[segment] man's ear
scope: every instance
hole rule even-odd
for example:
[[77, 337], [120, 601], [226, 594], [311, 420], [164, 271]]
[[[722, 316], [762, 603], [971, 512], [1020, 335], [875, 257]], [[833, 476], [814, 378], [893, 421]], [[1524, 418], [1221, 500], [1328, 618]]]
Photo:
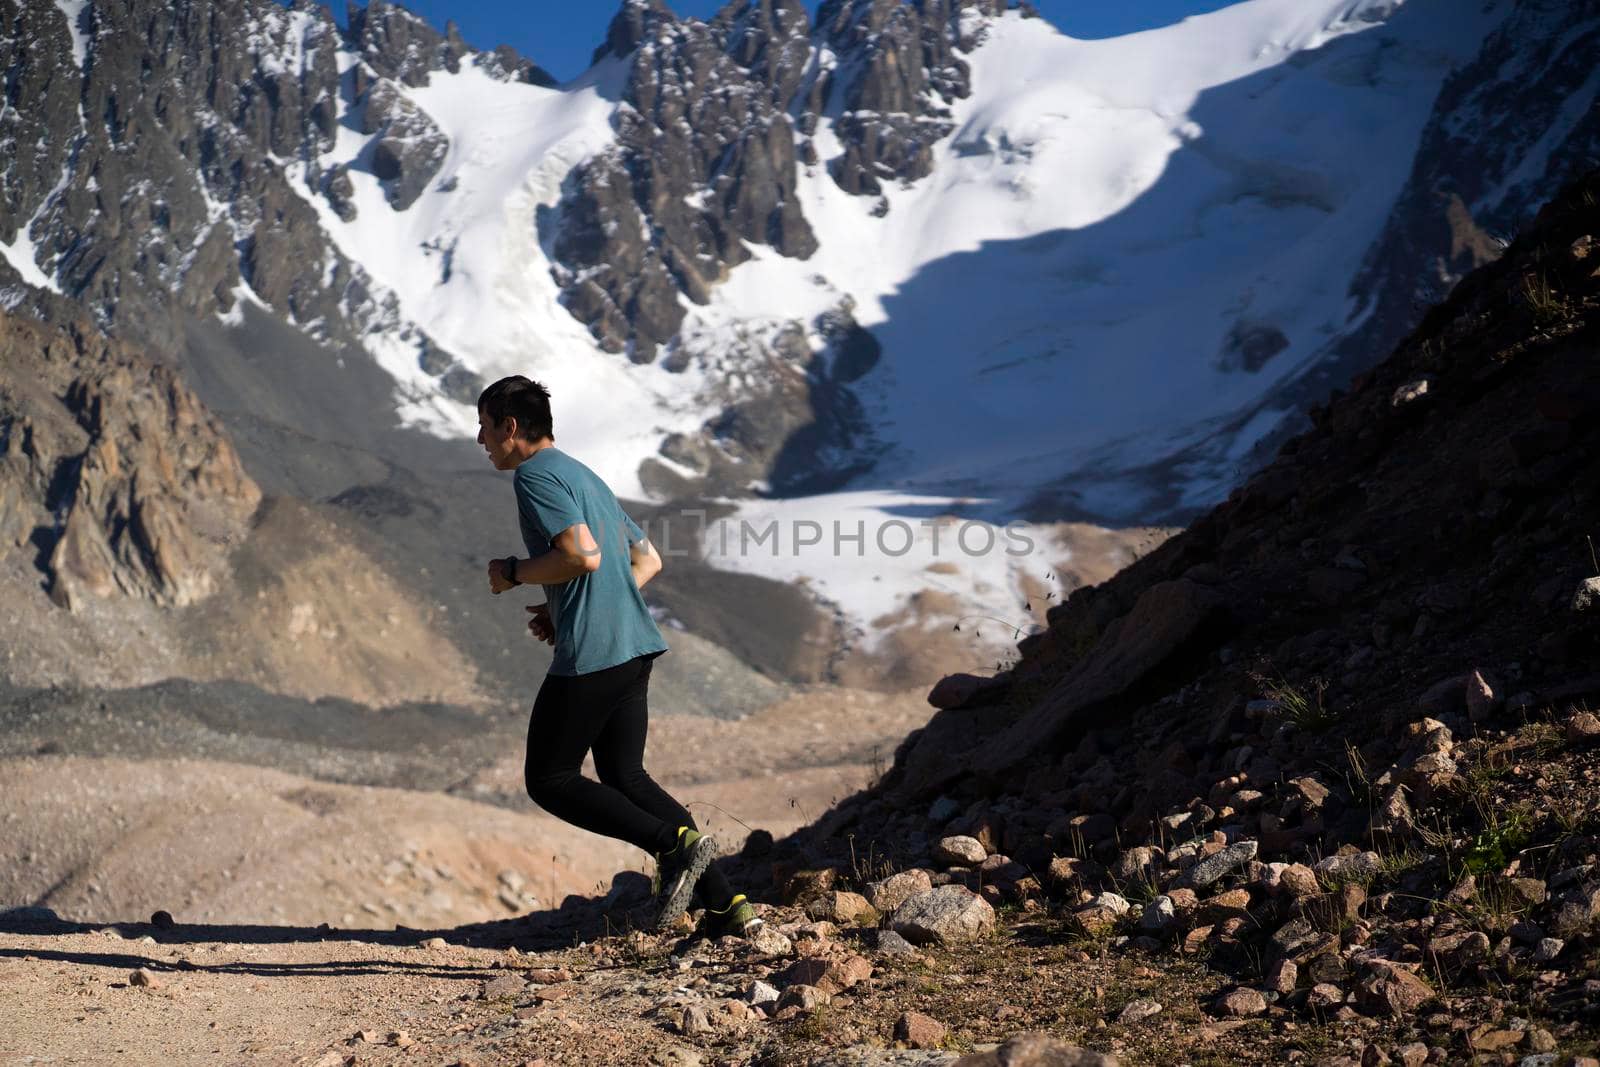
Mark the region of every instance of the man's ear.
[[508, 438], [515, 439], [518, 435], [518, 424], [515, 416], [507, 415], [500, 423], [501, 430]]

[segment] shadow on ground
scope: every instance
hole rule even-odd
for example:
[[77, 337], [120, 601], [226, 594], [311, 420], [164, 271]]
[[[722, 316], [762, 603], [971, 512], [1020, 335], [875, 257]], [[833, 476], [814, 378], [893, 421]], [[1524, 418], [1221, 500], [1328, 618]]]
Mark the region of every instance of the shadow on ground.
[[[147, 936], [157, 945], [220, 944], [251, 945], [342, 943], [420, 949], [426, 941], [439, 937], [446, 946], [540, 952], [572, 948], [590, 941], [646, 928], [645, 908], [619, 908], [606, 912], [587, 902], [583, 907], [530, 913], [523, 916], [444, 929], [338, 929], [325, 924], [315, 927], [244, 924], [176, 924], [139, 922], [85, 923], [61, 919], [48, 908], [22, 908], [0, 913], [0, 936], [61, 937], [106, 932], [140, 945]], [[496, 974], [485, 966], [385, 959], [294, 962], [234, 961], [206, 964], [144, 955], [134, 951], [62, 951], [0, 944], [0, 958], [46, 960], [127, 970], [145, 968], [153, 972], [200, 972], [250, 974], [265, 977], [400, 972], [443, 978], [487, 980]]]

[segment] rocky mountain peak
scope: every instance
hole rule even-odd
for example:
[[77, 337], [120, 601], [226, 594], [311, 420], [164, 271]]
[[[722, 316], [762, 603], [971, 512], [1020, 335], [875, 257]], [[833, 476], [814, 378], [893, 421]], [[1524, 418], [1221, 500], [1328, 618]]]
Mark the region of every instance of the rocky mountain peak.
[[662, 0], [625, 0], [609, 25], [605, 42], [594, 53], [593, 62], [598, 62], [608, 56], [621, 58], [627, 56], [646, 40], [654, 36], [658, 26], [677, 22], [677, 18]]
[[[442, 34], [425, 20], [390, 0], [373, 0], [365, 7], [347, 3], [347, 42], [379, 76], [393, 79], [413, 88], [427, 86], [429, 74], [436, 71], [460, 72], [461, 63], [475, 52], [463, 39], [454, 20], [447, 21]], [[558, 84], [552, 76], [505, 44], [486, 55], [493, 60], [485, 66], [493, 76], [549, 87]]]
[[625, 0], [596, 58], [632, 56], [615, 149], [576, 172], [554, 243], [567, 305], [604, 347], [646, 362], [675, 334], [685, 315], [676, 294], [703, 305], [726, 271], [749, 257], [742, 242], [769, 246], [781, 254], [805, 260], [816, 250], [816, 238], [795, 195], [798, 165], [819, 162], [809, 138], [828, 119], [846, 150], [827, 164], [840, 187], [853, 194], [879, 195], [885, 181], [915, 181], [931, 171], [933, 145], [952, 130], [948, 105], [970, 93], [970, 71], [958, 54], [981, 41], [982, 16], [1003, 14], [1005, 0], [832, 0], [821, 8], [815, 32], [799, 0], [735, 0], [709, 23], [678, 19], [658, 0]]
[[372, 0], [365, 8], [352, 3], [347, 5], [348, 40], [366, 62], [382, 76], [395, 79], [408, 86], [419, 87], [427, 85], [429, 72], [442, 69], [455, 73], [468, 50], [452, 23], [443, 35], [424, 20], [398, 5], [382, 0]]

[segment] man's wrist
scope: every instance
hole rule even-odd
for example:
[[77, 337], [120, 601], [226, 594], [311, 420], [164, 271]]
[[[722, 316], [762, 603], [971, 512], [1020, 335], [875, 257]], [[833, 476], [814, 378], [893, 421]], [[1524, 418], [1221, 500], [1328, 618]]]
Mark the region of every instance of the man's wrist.
[[505, 579], [513, 586], [522, 584], [518, 579], [516, 573], [516, 568], [519, 561], [517, 557], [513, 556], [508, 556], [502, 562], [502, 568]]

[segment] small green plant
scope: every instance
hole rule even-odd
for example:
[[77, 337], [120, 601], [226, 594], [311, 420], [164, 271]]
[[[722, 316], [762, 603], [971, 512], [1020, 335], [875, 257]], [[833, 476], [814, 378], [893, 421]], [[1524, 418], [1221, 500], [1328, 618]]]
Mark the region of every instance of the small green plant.
[[1376, 803], [1376, 794], [1373, 788], [1364, 757], [1357, 746], [1346, 739], [1343, 743], [1346, 768], [1343, 776], [1351, 796], [1356, 804], [1371, 811]]
[[1250, 677], [1260, 688], [1264, 697], [1276, 704], [1278, 713], [1283, 719], [1308, 732], [1321, 732], [1339, 723], [1338, 713], [1326, 704], [1324, 697], [1329, 684], [1319, 677], [1311, 679], [1305, 691], [1281, 677], [1274, 678], [1252, 671]]
[[1522, 849], [1527, 846], [1530, 836], [1530, 821], [1526, 812], [1520, 808], [1514, 808], [1503, 815], [1492, 815], [1486, 818], [1484, 828], [1478, 833], [1465, 853], [1462, 861], [1466, 872], [1479, 876], [1496, 873], [1506, 868]]
[[1116, 887], [1119, 894], [1132, 903], [1147, 904], [1161, 893], [1161, 888], [1151, 872], [1144, 871], [1126, 883]]

